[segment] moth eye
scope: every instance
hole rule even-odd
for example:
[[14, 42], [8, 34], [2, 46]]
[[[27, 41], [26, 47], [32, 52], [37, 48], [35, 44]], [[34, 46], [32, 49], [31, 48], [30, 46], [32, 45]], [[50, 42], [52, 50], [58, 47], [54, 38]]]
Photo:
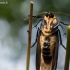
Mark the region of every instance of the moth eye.
[[49, 17], [52, 18], [54, 17], [54, 14], [51, 12], [49, 12]]

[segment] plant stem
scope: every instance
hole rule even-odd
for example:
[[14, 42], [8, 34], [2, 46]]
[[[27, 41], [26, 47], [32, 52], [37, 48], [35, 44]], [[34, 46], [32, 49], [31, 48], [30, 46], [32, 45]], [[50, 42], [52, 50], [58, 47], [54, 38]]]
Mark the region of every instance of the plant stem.
[[29, 70], [30, 56], [30, 50], [31, 44], [31, 40], [32, 28], [32, 21], [33, 9], [33, 2], [30, 2], [30, 12], [29, 23], [28, 36], [28, 44], [27, 51], [27, 55], [26, 66], [26, 70]]
[[70, 53], [70, 26], [68, 26], [67, 29], [67, 43], [66, 54], [65, 65], [64, 70], [69, 70], [69, 65]]

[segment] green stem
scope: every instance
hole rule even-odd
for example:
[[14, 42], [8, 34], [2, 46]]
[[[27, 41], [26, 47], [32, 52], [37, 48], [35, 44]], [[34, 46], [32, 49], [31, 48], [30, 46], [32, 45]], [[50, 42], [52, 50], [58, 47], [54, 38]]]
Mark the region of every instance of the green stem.
[[65, 65], [64, 70], [69, 70], [69, 65], [70, 53], [70, 26], [68, 26], [67, 29], [67, 43], [66, 54]]

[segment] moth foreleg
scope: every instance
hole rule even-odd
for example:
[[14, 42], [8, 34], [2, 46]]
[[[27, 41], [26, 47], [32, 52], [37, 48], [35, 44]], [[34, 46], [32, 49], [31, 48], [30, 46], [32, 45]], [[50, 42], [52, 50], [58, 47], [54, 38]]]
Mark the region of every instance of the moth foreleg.
[[65, 50], [66, 50], [66, 48], [62, 43], [61, 34], [59, 29], [58, 28], [59, 34], [60, 43]]

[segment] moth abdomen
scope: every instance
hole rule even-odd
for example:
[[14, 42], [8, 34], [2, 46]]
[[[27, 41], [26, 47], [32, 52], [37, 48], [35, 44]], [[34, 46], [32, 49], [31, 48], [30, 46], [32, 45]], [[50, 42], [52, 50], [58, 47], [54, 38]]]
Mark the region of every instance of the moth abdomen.
[[44, 42], [43, 46], [44, 46], [42, 50], [42, 54], [43, 54], [44, 61], [49, 60], [51, 60], [50, 51], [50, 43], [48, 42]]
[[45, 62], [48, 61], [50, 61], [52, 58], [52, 56], [48, 55], [44, 55], [43, 58]]
[[43, 55], [50, 55], [50, 51], [43, 51]]

